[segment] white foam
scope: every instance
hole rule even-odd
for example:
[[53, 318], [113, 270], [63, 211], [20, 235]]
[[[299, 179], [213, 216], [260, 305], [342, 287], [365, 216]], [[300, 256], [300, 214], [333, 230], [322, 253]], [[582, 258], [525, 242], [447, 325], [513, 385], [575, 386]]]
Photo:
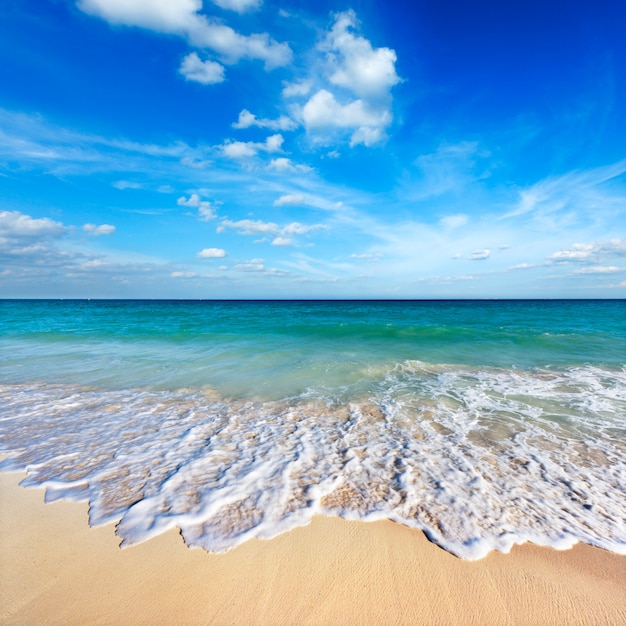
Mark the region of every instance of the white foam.
[[134, 545], [177, 525], [187, 543], [213, 551], [225, 551], [252, 537], [270, 537], [308, 522], [316, 514], [338, 515], [353, 519], [390, 519], [425, 531], [432, 540], [462, 558], [479, 559], [492, 550], [505, 551], [525, 540], [562, 549], [581, 541], [626, 555], [626, 372], [591, 367], [531, 371], [459, 367], [407, 362], [382, 372], [367, 389], [309, 390], [298, 398], [277, 402], [227, 401], [206, 390], [154, 391], [146, 390], [102, 391], [67, 385], [27, 384], [19, 386], [0, 385], [0, 450], [13, 454], [0, 469], [26, 469], [25, 485], [45, 485], [48, 499], [89, 500], [92, 525], [116, 521], [124, 545]]

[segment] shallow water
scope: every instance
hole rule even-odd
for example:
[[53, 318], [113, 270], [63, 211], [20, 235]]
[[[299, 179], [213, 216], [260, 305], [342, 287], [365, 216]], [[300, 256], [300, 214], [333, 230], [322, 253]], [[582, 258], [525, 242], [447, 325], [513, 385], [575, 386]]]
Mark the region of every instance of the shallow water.
[[2, 470], [27, 469], [26, 485], [45, 485], [48, 499], [89, 500], [91, 524], [119, 521], [117, 532], [128, 546], [178, 525], [187, 544], [213, 551], [227, 550], [251, 537], [270, 537], [306, 522], [319, 513], [357, 519], [388, 518], [425, 531], [434, 542], [468, 560], [527, 541], [564, 548], [579, 540], [626, 554], [626, 307], [624, 301], [472, 302], [111, 302], [0, 301], [2, 320], [0, 379], [0, 447], [12, 455], [0, 465]]

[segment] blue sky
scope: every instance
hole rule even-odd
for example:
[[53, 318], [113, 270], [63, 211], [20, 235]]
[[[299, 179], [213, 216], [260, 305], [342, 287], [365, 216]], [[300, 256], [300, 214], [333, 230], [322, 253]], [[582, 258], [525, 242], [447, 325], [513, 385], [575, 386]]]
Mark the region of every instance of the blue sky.
[[259, 0], [4, 0], [0, 9], [0, 297], [289, 298], [409, 298], [626, 297], [626, 5], [622, 0], [517, 2], [426, 0], [412, 2]]

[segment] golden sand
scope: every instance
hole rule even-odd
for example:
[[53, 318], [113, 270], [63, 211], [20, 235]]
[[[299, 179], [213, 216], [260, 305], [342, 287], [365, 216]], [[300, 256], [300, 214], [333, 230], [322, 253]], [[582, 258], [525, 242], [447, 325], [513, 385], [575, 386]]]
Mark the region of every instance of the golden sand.
[[364, 523], [318, 517], [309, 525], [268, 541], [252, 540], [226, 554], [218, 556], [187, 548], [174, 530], [132, 548], [120, 550], [113, 525], [89, 529], [86, 504], [60, 502], [44, 505], [43, 491], [18, 487], [23, 474], [0, 474], [0, 624], [346, 624], [626, 624], [626, 558], [582, 544], [563, 552], [527, 545], [517, 547], [508, 555], [494, 553], [478, 562], [461, 561], [430, 542], [421, 533], [390, 522]]

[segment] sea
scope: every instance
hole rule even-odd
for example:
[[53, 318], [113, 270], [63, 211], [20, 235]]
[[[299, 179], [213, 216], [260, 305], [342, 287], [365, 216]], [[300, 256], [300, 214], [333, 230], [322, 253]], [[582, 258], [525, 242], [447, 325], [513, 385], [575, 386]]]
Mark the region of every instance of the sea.
[[450, 301], [193, 301], [1, 300], [0, 317], [0, 471], [26, 472], [22, 486], [45, 488], [46, 500], [88, 501], [90, 525], [114, 523], [123, 548], [178, 527], [187, 545], [222, 553], [252, 538], [269, 538], [309, 523], [316, 514], [365, 521], [387, 519], [424, 532], [431, 541], [461, 558], [471, 560], [526, 542], [565, 550], [579, 541], [626, 555], [626, 300]]

